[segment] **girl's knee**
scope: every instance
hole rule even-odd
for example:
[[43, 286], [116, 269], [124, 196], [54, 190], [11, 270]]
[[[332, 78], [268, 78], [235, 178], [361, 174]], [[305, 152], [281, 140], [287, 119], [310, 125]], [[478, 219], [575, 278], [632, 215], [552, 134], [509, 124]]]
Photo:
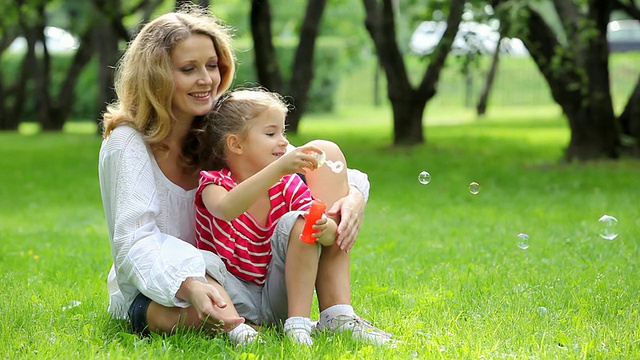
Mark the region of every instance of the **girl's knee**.
[[332, 141], [320, 139], [316, 139], [308, 143], [323, 150], [326, 154], [328, 159], [335, 159], [339, 160], [344, 161], [344, 155], [342, 151], [338, 145]]

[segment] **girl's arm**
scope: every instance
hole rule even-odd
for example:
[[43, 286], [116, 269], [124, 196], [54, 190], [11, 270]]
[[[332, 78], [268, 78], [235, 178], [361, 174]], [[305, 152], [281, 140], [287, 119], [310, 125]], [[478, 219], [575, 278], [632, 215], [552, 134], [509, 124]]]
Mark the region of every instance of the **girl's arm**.
[[308, 153], [315, 151], [316, 152], [321, 150], [311, 146], [302, 146], [284, 155], [255, 174], [237, 184], [232, 190], [228, 191], [221, 186], [215, 185], [208, 185], [202, 192], [202, 200], [207, 209], [213, 216], [227, 221], [231, 221], [249, 209], [250, 206], [262, 195], [268, 192], [269, 188], [275, 184], [282, 176], [295, 173], [301, 172], [305, 169], [314, 169], [317, 165], [316, 158]]

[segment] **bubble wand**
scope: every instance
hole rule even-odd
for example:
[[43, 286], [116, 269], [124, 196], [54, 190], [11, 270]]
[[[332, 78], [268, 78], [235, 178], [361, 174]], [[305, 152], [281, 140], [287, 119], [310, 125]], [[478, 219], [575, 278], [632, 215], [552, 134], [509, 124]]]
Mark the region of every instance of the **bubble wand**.
[[344, 163], [340, 161], [335, 161], [327, 160], [326, 157], [326, 153], [324, 152], [320, 153], [314, 152], [312, 154], [316, 159], [318, 164], [318, 168], [325, 164], [335, 173], [337, 173], [341, 172], [344, 168]]

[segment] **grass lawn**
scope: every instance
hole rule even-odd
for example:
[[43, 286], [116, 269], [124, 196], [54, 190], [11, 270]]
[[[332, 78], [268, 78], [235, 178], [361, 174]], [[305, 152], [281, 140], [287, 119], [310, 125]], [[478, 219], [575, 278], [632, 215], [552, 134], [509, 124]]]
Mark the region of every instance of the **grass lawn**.
[[[427, 110], [426, 145], [413, 148], [390, 148], [391, 128], [388, 108], [340, 108], [338, 114], [309, 116], [301, 123], [300, 134], [290, 137], [295, 145], [317, 137], [329, 138], [342, 146], [352, 166], [368, 173], [372, 188], [361, 235], [352, 253], [353, 304], [359, 313], [403, 342], [395, 349], [356, 343], [345, 336], [318, 336], [312, 349], [296, 346], [273, 330], [265, 330], [266, 344], [236, 350], [225, 338], [189, 333], [167, 337], [142, 338], [128, 333], [127, 323], [108, 318], [106, 278], [111, 258], [97, 180], [97, 157], [100, 140], [87, 125], [70, 124], [63, 134], [40, 134], [25, 126], [22, 134], [0, 133], [0, 273], [3, 295], [0, 299], [0, 358], [56, 358], [67, 359], [112, 358], [293, 358], [358, 359], [372, 358], [535, 359], [562, 358], [640, 358], [639, 306], [640, 286], [638, 279], [640, 227], [638, 181], [640, 174], [639, 162], [628, 160], [561, 165], [557, 162], [570, 138], [566, 123], [555, 108], [531, 110], [491, 109], [488, 117], [477, 122], [467, 111]], [[615, 240], [601, 239], [598, 219], [606, 213], [620, 220]], [[425, 186], [417, 180], [421, 170], [431, 173], [431, 182]], [[518, 247], [518, 233], [528, 234], [528, 249]], [[477, 196], [467, 190], [472, 181], [481, 185]]]

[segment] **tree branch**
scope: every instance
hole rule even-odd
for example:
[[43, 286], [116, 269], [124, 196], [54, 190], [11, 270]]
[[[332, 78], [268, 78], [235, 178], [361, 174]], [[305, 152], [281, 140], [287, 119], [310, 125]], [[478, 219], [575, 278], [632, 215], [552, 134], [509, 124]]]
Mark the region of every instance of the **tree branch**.
[[639, 21], [640, 21], [640, 7], [636, 6], [632, 0], [629, 4], [624, 3], [622, 0], [613, 0], [612, 4], [614, 9], [622, 10], [632, 17]]
[[452, 0], [449, 7], [449, 14], [447, 20], [447, 27], [435, 50], [434, 56], [427, 69], [419, 87], [418, 91], [428, 93], [434, 92], [435, 86], [438, 82], [442, 67], [444, 67], [448, 54], [449, 54], [460, 24], [465, 2], [464, 0]]

